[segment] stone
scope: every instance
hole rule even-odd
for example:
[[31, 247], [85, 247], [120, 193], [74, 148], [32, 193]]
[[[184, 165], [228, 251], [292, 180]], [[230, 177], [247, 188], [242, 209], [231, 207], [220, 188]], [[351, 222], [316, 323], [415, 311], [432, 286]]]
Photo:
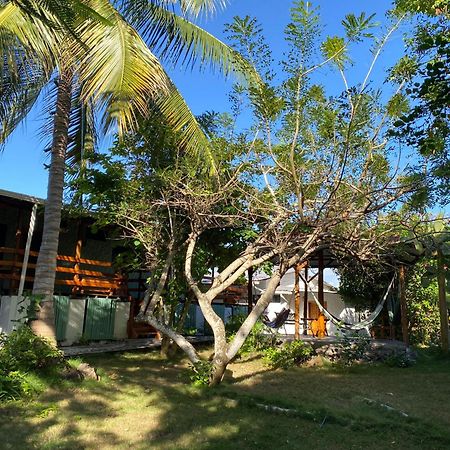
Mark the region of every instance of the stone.
[[97, 373], [95, 368], [86, 363], [82, 363], [77, 367], [77, 371], [81, 374], [83, 380], [84, 379], [93, 379], [98, 381], [100, 378]]

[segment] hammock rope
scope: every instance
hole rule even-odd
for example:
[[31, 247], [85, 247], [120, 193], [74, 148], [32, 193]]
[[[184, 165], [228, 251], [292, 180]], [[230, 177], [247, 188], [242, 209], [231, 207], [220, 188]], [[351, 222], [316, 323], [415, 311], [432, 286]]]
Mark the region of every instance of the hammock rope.
[[[390, 291], [394, 283], [395, 277], [394, 275], [384, 295], [368, 318], [354, 324], [348, 323], [330, 313], [318, 300], [312, 289], [310, 289], [310, 293], [312, 294], [313, 298], [319, 309], [327, 318], [339, 328], [343, 328], [350, 331], [356, 331], [368, 328], [376, 319], [380, 313], [388, 297]], [[308, 281], [307, 283], [308, 287], [310, 287]]]

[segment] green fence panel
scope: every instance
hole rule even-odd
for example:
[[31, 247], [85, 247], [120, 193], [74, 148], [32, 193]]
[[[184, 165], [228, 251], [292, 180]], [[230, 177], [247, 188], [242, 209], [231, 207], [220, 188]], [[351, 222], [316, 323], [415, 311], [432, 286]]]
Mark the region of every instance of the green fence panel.
[[65, 296], [53, 296], [54, 305], [55, 321], [56, 340], [61, 341], [65, 339], [68, 320], [70, 302], [69, 297]]
[[114, 338], [115, 313], [117, 300], [116, 299], [102, 298], [87, 298], [86, 313], [83, 337], [88, 340], [109, 340]]
[[[187, 315], [185, 319], [184, 325], [183, 328], [185, 330], [191, 330], [195, 328], [196, 328], [196, 310], [197, 306], [194, 304], [190, 304], [189, 307]], [[177, 305], [175, 315], [177, 322], [181, 315], [184, 308], [184, 305], [185, 304], [181, 303]]]
[[248, 307], [243, 305], [233, 305], [232, 308], [232, 316], [242, 315], [247, 316], [248, 314]]

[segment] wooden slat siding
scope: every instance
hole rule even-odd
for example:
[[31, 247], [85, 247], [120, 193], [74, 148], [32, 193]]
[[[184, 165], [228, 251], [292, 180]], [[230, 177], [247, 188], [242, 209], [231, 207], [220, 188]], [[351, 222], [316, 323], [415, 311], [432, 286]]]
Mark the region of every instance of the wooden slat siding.
[[89, 287], [108, 288], [117, 289], [120, 285], [114, 280], [109, 281], [107, 280], [89, 279], [84, 278], [78, 282], [77, 282], [72, 279], [57, 279], [54, 284], [82, 287]]
[[[1, 274], [0, 272], [0, 279], [15, 280], [19, 281], [20, 279], [20, 275], [8, 273], [9, 274]], [[33, 282], [34, 281], [34, 277], [33, 276], [29, 276], [25, 278], [25, 281]]]
[[58, 255], [57, 258], [58, 260], [71, 262], [74, 263], [79, 263], [89, 265], [105, 267], [112, 267], [112, 263], [110, 262], [105, 261], [93, 260], [71, 257], [73, 256]]
[[[16, 253], [20, 255], [24, 255], [24, 249], [19, 249], [17, 250], [13, 248], [5, 247], [0, 247], [0, 253], [14, 254]], [[30, 256], [38, 256], [38, 253], [40, 252], [34, 251], [30, 251]]]
[[[115, 275], [105, 272], [80, 269], [81, 270], [73, 269], [73, 268], [57, 266], [56, 272], [61, 273], [71, 273], [81, 275], [96, 277], [111, 277]], [[20, 268], [22, 267], [23, 263], [18, 261], [14, 262], [13, 260], [0, 260], [0, 266], [5, 266], [9, 268], [11, 267]], [[28, 264], [27, 267], [29, 269], [35, 269], [37, 264]]]
[[[55, 279], [55, 285], [61, 285], [70, 286], [77, 290], [87, 293], [98, 294], [109, 294], [124, 288], [125, 278], [119, 277], [115, 274], [99, 270], [89, 270], [89, 268], [80, 269], [79, 265], [99, 267], [102, 268], [112, 268], [112, 263], [107, 261], [95, 260], [63, 255], [57, 255], [57, 262], [66, 262], [75, 265], [75, 267], [65, 267], [57, 264], [56, 272], [63, 274], [72, 274], [75, 276], [69, 279], [63, 278]], [[13, 281], [20, 281], [20, 274], [15, 274], [10, 272], [11, 269], [19, 269], [23, 265], [22, 261], [12, 259], [7, 260], [0, 260], [0, 270], [9, 269], [9, 273], [0, 273], [0, 279], [5, 279]], [[0, 254], [23, 255], [25, 250], [6, 247], [0, 247]], [[29, 263], [26, 268], [32, 271], [36, 268], [36, 263]], [[30, 282], [34, 282], [34, 276], [26, 276], [25, 281]], [[30, 251], [30, 256], [37, 257], [40, 252]], [[82, 276], [81, 280], [76, 276]]]
[[69, 273], [94, 277], [113, 277], [114, 275], [115, 274], [98, 271], [95, 271], [80, 269], [65, 267], [58, 266], [56, 270], [56, 272], [63, 273]]

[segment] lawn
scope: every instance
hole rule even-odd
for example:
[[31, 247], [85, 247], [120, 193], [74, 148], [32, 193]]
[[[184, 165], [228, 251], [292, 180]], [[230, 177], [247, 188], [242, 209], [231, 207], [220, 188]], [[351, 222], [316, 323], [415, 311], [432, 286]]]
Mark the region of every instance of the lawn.
[[13, 402], [0, 407], [0, 449], [25, 449], [31, 448], [104, 449], [112, 448], [155, 449], [273, 449], [319, 449], [382, 448], [427, 449], [450, 448], [450, 361], [423, 356], [416, 366], [405, 369], [382, 366], [358, 366], [347, 369], [334, 367], [270, 370], [258, 356], [247, 357], [231, 365], [232, 379], [229, 374], [223, 385], [215, 389], [197, 388], [189, 384], [186, 361], [167, 362], [160, 359], [157, 351], [99, 355], [88, 359], [102, 374], [100, 382], [91, 381], [80, 384], [64, 384], [50, 389], [32, 402]]

